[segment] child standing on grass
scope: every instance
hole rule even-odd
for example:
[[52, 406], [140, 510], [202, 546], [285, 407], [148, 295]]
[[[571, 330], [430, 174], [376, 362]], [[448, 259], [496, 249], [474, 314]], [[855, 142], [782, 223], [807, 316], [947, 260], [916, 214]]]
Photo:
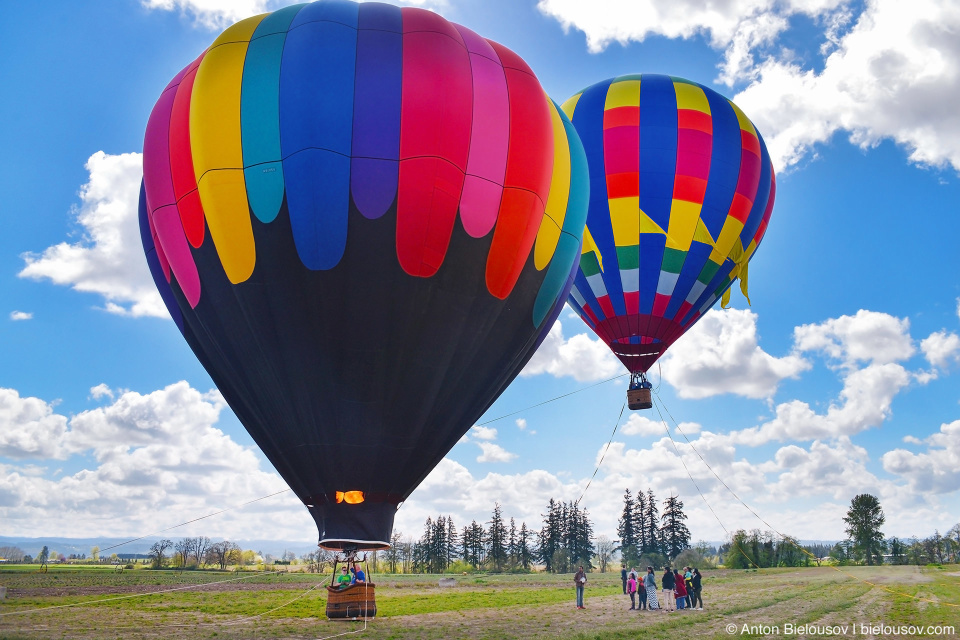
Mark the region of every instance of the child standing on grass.
[[637, 581], [634, 573], [631, 572], [628, 577], [626, 583], [626, 590], [630, 598], [631, 602], [630, 610], [636, 610]]

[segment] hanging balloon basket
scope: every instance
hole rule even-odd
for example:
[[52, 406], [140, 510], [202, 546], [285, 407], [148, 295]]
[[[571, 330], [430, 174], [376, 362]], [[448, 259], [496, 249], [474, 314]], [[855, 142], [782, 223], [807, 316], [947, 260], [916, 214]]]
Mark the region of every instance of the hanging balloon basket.
[[[373, 619], [376, 613], [375, 584], [369, 581], [369, 572], [366, 553], [358, 560], [356, 549], [345, 549], [342, 554], [337, 554], [335, 558], [331, 584], [326, 587], [327, 591], [326, 616], [331, 620], [351, 620], [355, 621]], [[358, 563], [362, 563], [365, 581], [342, 586], [336, 584], [338, 565], [342, 564], [347, 567], [355, 567]]]
[[640, 410], [652, 408], [652, 385], [646, 378], [644, 373], [640, 372], [631, 374], [631, 380], [627, 395], [627, 400], [629, 409], [634, 410]]

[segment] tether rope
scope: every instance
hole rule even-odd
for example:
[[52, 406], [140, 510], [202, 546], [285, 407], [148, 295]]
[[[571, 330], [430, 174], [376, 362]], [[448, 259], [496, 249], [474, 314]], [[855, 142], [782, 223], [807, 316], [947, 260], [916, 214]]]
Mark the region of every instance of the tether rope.
[[246, 506], [250, 504], [291, 491], [292, 490], [288, 488], [283, 490], [254, 499], [240, 504], [225, 508], [215, 512], [189, 520], [173, 526], [151, 533], [110, 546], [104, 548], [99, 551], [101, 552], [123, 546], [130, 543], [145, 539], [145, 538], [176, 529], [182, 526], [224, 513], [228, 511]]
[[607, 379], [575, 390], [538, 403], [522, 409], [477, 424], [476, 426], [483, 426], [500, 420], [558, 400], [594, 387], [599, 386], [628, 375], [630, 373], [625, 373]]
[[284, 570], [264, 573], [254, 573], [250, 575], [219, 581], [188, 585], [150, 592], [111, 597], [62, 605], [57, 605], [7, 612], [0, 612], [0, 617], [27, 614], [50, 610], [95, 605], [107, 602], [143, 597], [201, 588], [214, 585], [229, 583], [256, 577], [286, 573]]
[[[698, 484], [690, 472], [676, 443], [670, 433], [669, 428], [660, 411], [662, 400], [656, 395], [656, 407], [665, 431], [671, 442], [688, 476], [694, 485], [701, 498], [726, 534], [744, 557], [756, 568], [760, 568], [758, 564], [745, 552], [736, 540], [730, 533], [705, 497]], [[664, 404], [664, 411], [666, 409]]]
[[584, 489], [580, 497], [575, 503], [578, 506], [598, 472], [607, 452], [618, 429], [620, 420], [621, 419], [626, 405], [626, 401], [622, 406], [616, 423], [610, 438], [593, 474]]

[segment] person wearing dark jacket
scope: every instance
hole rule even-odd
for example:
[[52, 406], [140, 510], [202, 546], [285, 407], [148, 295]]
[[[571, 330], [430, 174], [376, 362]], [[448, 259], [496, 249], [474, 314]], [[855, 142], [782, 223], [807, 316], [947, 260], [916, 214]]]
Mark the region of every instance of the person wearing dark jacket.
[[627, 588], [628, 573], [627, 570], [626, 565], [622, 565], [621, 572], [621, 577], [623, 589], [623, 593], [626, 594], [628, 593]]
[[701, 595], [702, 591], [702, 582], [701, 584], [702, 577], [698, 569], [694, 568], [692, 572], [691, 582], [693, 591], [691, 598], [691, 607], [703, 611], [703, 603]]
[[675, 580], [673, 573], [668, 566], [662, 577], [661, 582], [661, 586], [663, 597], [663, 601], [661, 605], [664, 611], [671, 612], [675, 610], [674, 594]]
[[580, 609], [585, 609], [583, 602], [584, 591], [586, 580], [585, 572], [582, 566], [580, 566], [574, 578], [576, 590], [577, 608]]

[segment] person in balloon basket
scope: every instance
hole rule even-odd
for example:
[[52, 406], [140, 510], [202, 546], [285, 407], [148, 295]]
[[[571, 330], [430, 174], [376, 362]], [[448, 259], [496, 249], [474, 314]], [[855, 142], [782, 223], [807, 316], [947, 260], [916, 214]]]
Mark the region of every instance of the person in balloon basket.
[[361, 584], [366, 582], [365, 577], [365, 573], [354, 563], [351, 568], [351, 584]]
[[671, 612], [675, 610], [674, 596], [675, 580], [673, 573], [669, 567], [667, 567], [661, 579], [661, 586], [663, 598], [663, 610], [667, 612]]
[[626, 583], [626, 589], [631, 601], [631, 605], [630, 610], [635, 610], [636, 608], [637, 582], [635, 574], [631, 572], [628, 577]]
[[348, 567], [344, 565], [341, 569], [341, 574], [337, 578], [337, 584], [338, 588], [343, 589], [351, 585], [351, 577], [348, 571]]
[[656, 577], [652, 566], [647, 566], [647, 572], [643, 579], [643, 586], [646, 592], [646, 608], [649, 610], [659, 610], [660, 607], [657, 595], [657, 586]]
[[684, 578], [676, 568], [673, 572], [675, 582], [674, 591], [677, 606], [677, 610], [681, 610], [687, 607], [687, 591]]
[[580, 566], [574, 577], [576, 591], [577, 609], [585, 609], [583, 602], [584, 590], [587, 579], [582, 565]]

